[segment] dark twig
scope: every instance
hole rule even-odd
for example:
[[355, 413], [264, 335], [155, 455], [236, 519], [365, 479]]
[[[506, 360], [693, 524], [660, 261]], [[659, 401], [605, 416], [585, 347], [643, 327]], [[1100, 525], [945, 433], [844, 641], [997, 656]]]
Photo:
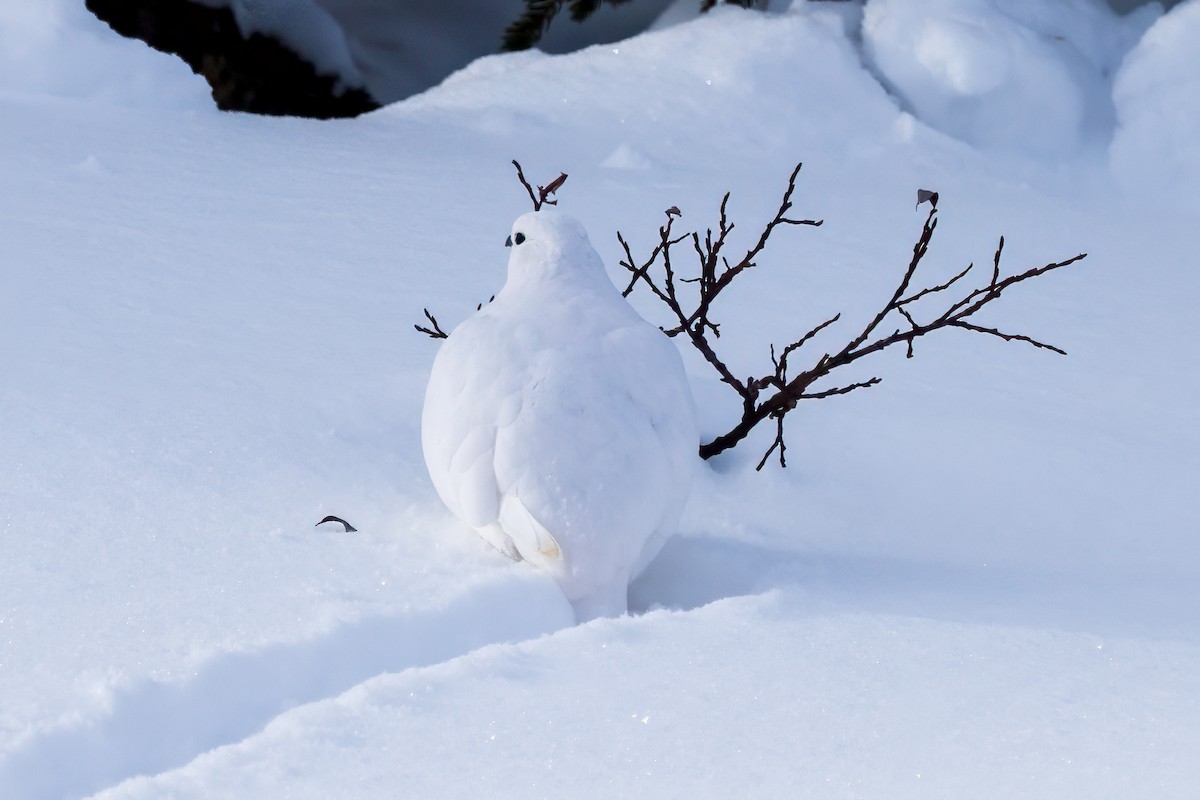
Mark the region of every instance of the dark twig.
[[784, 439], [784, 418], [785, 414], [778, 414], [775, 416], [777, 425], [775, 438], [771, 446], [764, 454], [756, 466], [756, 471], [761, 471], [766, 464], [772, 453], [778, 449], [779, 455], [779, 461], [781, 468], [786, 468], [786, 462], [785, 453], [787, 448]]
[[916, 301], [927, 295], [943, 291], [949, 288], [960, 279], [966, 276], [973, 268], [973, 262], [962, 271], [944, 283], [924, 289], [908, 297], [901, 300], [896, 304], [898, 308]]
[[990, 335], [1009, 341], [1018, 341], [1027, 343], [1039, 348], [1050, 350], [1061, 355], [1067, 355], [1066, 351], [1056, 346], [1041, 342], [1027, 336], [1018, 334], [1006, 334], [994, 328], [988, 328], [972, 324], [964, 321], [960, 320], [950, 323], [955, 327]]
[[521, 166], [517, 160], [513, 159], [512, 163], [516, 169], [519, 181], [528, 193], [535, 211], [540, 210], [540, 203], [535, 195], [532, 187], [525, 177]]
[[[673, 207], [648, 259], [638, 265], [624, 236], [617, 234], [626, 256], [620, 264], [632, 274], [624, 293], [628, 295], [640, 280], [669, 309], [676, 324], [663, 330], [669, 337], [683, 334], [742, 400], [742, 418], [729, 431], [700, 446], [700, 455], [707, 459], [736, 445], [758, 424], [768, 418], [776, 420], [776, 437], [758, 465], [760, 470], [777, 451], [782, 465], [786, 465], [783, 418], [802, 400], [823, 399], [879, 384], [880, 377], [815, 391], [812, 386], [844, 366], [903, 342], [907, 357], [913, 357], [913, 341], [942, 328], [953, 327], [1066, 354], [1062, 349], [1021, 334], [1012, 334], [966, 321], [1012, 286], [1078, 262], [1086, 253], [1002, 278], [999, 264], [1005, 240], [1001, 238], [993, 260], [993, 270], [987, 285], [970, 291], [948, 305], [928, 322], [919, 322], [912, 309], [955, 286], [973, 270], [971, 264], [945, 282], [913, 290], [916, 273], [929, 248], [937, 226], [938, 194], [930, 190], [918, 191], [918, 206], [926, 201], [931, 205], [909, 262], [889, 300], [842, 348], [822, 354], [813, 365], [795, 375], [789, 375], [789, 362], [801, 348], [840, 319], [840, 314], [820, 323], [776, 354], [774, 344], [769, 348], [773, 372], [758, 378], [738, 379], [716, 351], [708, 336], [719, 337], [719, 325], [710, 318], [714, 300], [739, 274], [752, 267], [779, 225], [819, 226], [821, 221], [788, 217], [800, 164], [791, 173], [779, 210], [762, 231], [756, 243], [734, 264], [721, 254], [734, 227], [727, 216], [728, 194], [721, 201], [717, 226], [701, 236], [698, 231], [673, 238], [671, 225], [678, 210]], [[676, 279], [671, 248], [687, 239], [698, 261], [697, 277]], [[687, 309], [680, 299], [678, 283], [695, 285], [694, 305]], [[906, 324], [883, 336], [876, 332], [893, 313]], [[662, 262], [662, 279], [653, 277], [651, 267]]]
[[417, 331], [425, 334], [434, 339], [446, 339], [448, 335], [440, 326], [438, 322], [431, 312], [426, 308], [424, 311], [425, 316], [431, 324], [431, 328], [424, 327], [420, 325], [413, 325]]
[[340, 517], [329, 515], [318, 522], [314, 527], [316, 527], [329, 522], [335, 522], [340, 524], [344, 527], [344, 532], [357, 532], [357, 529]]
[[511, 162], [516, 168], [518, 179], [527, 192], [533, 205], [535, 211], [539, 211], [543, 205], [557, 205], [557, 201], [549, 198], [564, 184], [568, 177], [567, 173], [562, 173], [546, 186], [538, 186], [536, 195], [531, 185], [525, 177], [521, 165], [515, 159]]

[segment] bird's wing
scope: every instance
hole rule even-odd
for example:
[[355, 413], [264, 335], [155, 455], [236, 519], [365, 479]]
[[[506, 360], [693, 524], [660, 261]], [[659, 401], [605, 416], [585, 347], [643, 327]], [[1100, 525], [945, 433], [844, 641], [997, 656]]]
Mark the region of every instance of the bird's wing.
[[618, 375], [633, 404], [649, 422], [659, 442], [681, 474], [693, 467], [699, 446], [694, 403], [680, 356], [671, 341], [659, 330], [639, 319], [636, 324], [620, 327], [605, 336], [603, 342], [604, 353], [611, 369]]
[[619, 376], [638, 415], [645, 422], [642, 457], [647, 464], [659, 464], [654, 476], [657, 480], [646, 480], [659, 493], [649, 522], [653, 530], [630, 574], [637, 575], [648, 565], [675, 529], [682, 513], [699, 460], [699, 440], [694, 403], [681, 358], [673, 343], [657, 328], [639, 320], [634, 324], [616, 329], [603, 339], [606, 359]]
[[520, 402], [519, 386], [513, 387], [502, 361], [487, 349], [495, 341], [487, 319], [474, 318], [462, 324], [443, 345], [434, 363], [427, 389], [422, 421], [422, 443], [427, 465], [435, 487], [445, 503], [463, 521], [478, 529], [497, 522], [500, 508], [500, 491], [495, 474], [494, 463], [497, 430], [512, 413], [512, 407]]
[[499, 494], [493, 462], [496, 436], [495, 426], [483, 424], [472, 428], [464, 435], [451, 456], [447, 475], [452, 484], [461, 518], [470, 525], [478, 528], [497, 521], [500, 509]]

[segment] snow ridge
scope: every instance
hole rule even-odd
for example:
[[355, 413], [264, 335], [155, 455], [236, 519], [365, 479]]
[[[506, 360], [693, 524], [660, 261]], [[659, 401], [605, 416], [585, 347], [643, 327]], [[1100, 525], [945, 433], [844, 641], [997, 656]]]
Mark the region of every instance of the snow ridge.
[[493, 643], [527, 640], [548, 633], [574, 622], [562, 608], [546, 607], [541, 592], [533, 591], [522, 598], [509, 581], [497, 581], [463, 594], [435, 612], [422, 615], [398, 613], [370, 617], [337, 628], [318, 638], [216, 657], [188, 679], [174, 684], [144, 680], [114, 693], [108, 715], [81, 725], [53, 729], [27, 740], [0, 763], [0, 796], [29, 799], [83, 796], [139, 775], [152, 775], [181, 765], [214, 748], [246, 738], [288, 709], [339, 694], [373, 676], [438, 663]]

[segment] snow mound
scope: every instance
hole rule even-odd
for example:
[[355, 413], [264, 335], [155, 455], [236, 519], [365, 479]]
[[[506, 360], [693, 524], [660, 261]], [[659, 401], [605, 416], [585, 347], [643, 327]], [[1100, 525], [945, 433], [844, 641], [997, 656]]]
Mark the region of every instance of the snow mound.
[[1114, 66], [1161, 10], [1152, 5], [1121, 19], [1099, 0], [1067, 0], [1051, 4], [1021, 0], [1012, 3], [995, 0], [870, 0], [865, 9], [862, 31], [866, 55], [883, 80], [926, 124], [975, 145], [1046, 155], [1065, 154], [1085, 142], [1106, 139], [1114, 121], [1107, 83]]
[[1200, 53], [1195, 46], [1200, 37], [1200, 2], [1190, 0], [1157, 21], [1128, 56], [1117, 74], [1113, 94], [1119, 125], [1110, 150], [1112, 168], [1119, 181], [1128, 189], [1158, 196], [1165, 202], [1186, 205], [1193, 209], [1200, 208], [1195, 188], [1200, 180]]
[[114, 105], [148, 108], [212, 108], [207, 84], [179, 60], [146, 47], [143, 43], [122, 38], [88, 12], [81, 2], [62, 0], [40, 0], [36, 3], [0, 2], [0, 94], [47, 95], [99, 101]]
[[[741, 147], [761, 146], [801, 153], [806, 144], [832, 137], [846, 143], [846, 149], [875, 148], [900, 113], [862, 64], [839, 16], [804, 9], [777, 15], [720, 5], [702, 17], [666, 30], [647, 32], [610, 46], [596, 46], [564, 57], [522, 53], [482, 58], [451, 76], [435, 89], [391, 107], [384, 115], [436, 117], [506, 132], [536, 121], [535, 127], [561, 123], [605, 131], [619, 124], [623, 141], [637, 139], [643, 156], [662, 164], [677, 163], [680, 153], [710, 137], [739, 142]], [[771, 96], [771, 124], [756, 124], [764, 113], [763, 96]], [[612, 140], [605, 151], [594, 155], [599, 163], [622, 142]]]
[[976, 626], [884, 615], [816, 614], [796, 594], [779, 594], [720, 602], [688, 614], [658, 612], [623, 622], [602, 621], [525, 643], [490, 647], [445, 663], [378, 677], [332, 699], [291, 710], [249, 739], [206, 753], [179, 770], [130, 780], [101, 794], [100, 798], [326, 797], [348, 792], [356, 798], [393, 798], [399, 786], [412, 797], [803, 797], [807, 798], [1094, 797], [1185, 796], [1196, 778], [1191, 756], [1200, 741], [1193, 721], [1196, 645], [1162, 645], [1147, 651], [1143, 642], [997, 626]]

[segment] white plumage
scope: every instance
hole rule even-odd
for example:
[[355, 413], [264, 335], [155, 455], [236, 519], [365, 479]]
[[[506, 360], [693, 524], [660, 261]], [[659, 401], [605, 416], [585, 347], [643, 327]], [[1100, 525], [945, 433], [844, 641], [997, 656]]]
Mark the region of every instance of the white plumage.
[[581, 224], [555, 209], [521, 215], [513, 225], [506, 284], [494, 299], [452, 332], [435, 359], [426, 395], [422, 423], [423, 452], [434, 485], [449, 509], [500, 551], [551, 572], [581, 620], [626, 612], [628, 581], [649, 563], [678, 523], [698, 458], [698, 440], [693, 403], [679, 353], [661, 331], [647, 323], [629, 306], [610, 281]]

